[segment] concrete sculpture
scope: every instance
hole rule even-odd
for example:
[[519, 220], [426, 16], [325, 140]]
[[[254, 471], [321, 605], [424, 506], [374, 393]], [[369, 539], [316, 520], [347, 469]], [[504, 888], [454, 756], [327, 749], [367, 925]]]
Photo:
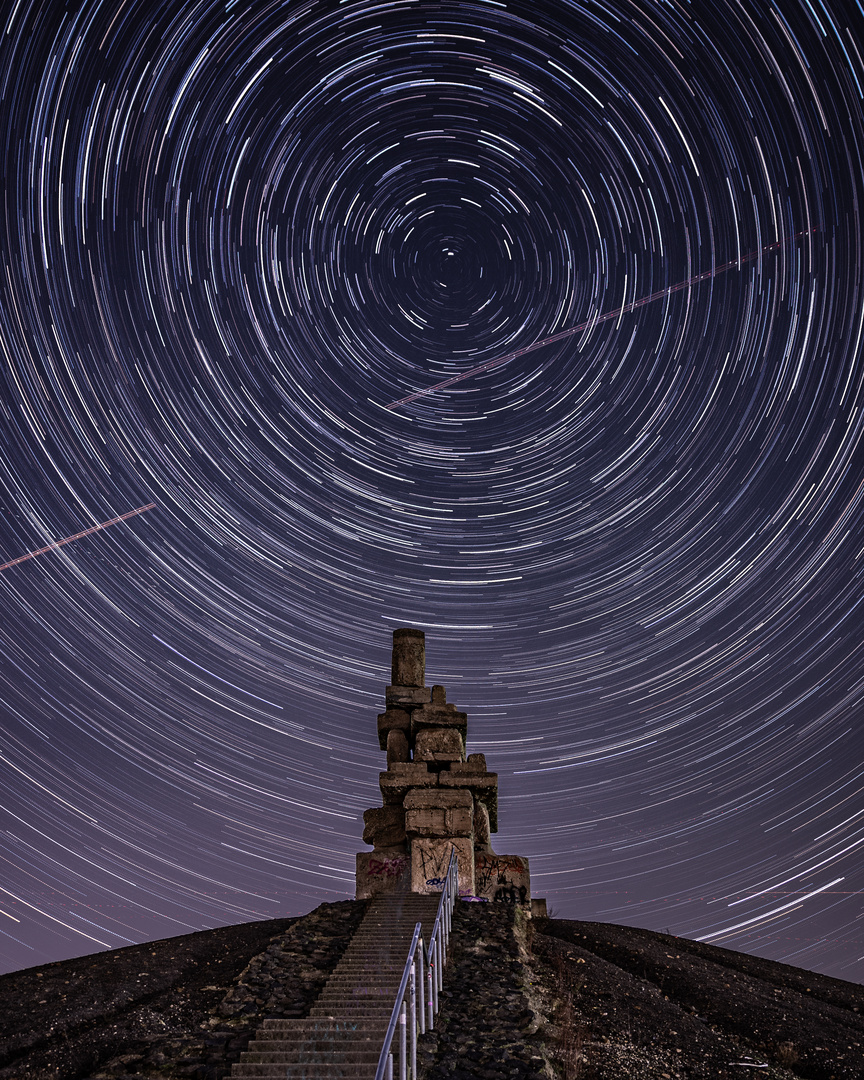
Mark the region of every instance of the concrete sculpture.
[[488, 772], [483, 753], [466, 754], [467, 714], [446, 701], [444, 686], [425, 687], [425, 635], [421, 630], [404, 628], [394, 631], [391, 683], [386, 689], [386, 711], [378, 716], [379, 747], [387, 753], [387, 770], [379, 774], [383, 806], [365, 811], [363, 840], [374, 850], [357, 854], [356, 893], [358, 900], [404, 888], [403, 877], [408, 877], [412, 893], [439, 892], [452, 848], [457, 850], [459, 894], [500, 902], [531, 905], [528, 859], [523, 857], [498, 855], [491, 849], [490, 834], [497, 831], [497, 774]]

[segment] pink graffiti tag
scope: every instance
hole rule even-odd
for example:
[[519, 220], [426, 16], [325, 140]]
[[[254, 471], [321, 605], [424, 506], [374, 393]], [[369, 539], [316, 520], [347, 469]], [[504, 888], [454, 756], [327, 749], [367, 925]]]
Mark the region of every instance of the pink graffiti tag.
[[370, 859], [367, 868], [367, 873], [371, 876], [378, 877], [391, 878], [400, 877], [406, 867], [407, 859], [386, 860]]

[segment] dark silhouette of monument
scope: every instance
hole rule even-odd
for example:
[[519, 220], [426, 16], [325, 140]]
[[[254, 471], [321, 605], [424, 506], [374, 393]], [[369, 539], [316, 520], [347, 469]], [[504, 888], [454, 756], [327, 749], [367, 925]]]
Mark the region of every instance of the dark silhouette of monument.
[[391, 683], [386, 689], [386, 711], [378, 716], [378, 742], [387, 755], [387, 770], [379, 775], [383, 806], [365, 811], [363, 840], [375, 849], [357, 854], [356, 895], [359, 900], [404, 888], [403, 876], [410, 876], [410, 891], [420, 894], [440, 891], [452, 848], [456, 849], [460, 895], [531, 906], [528, 859], [519, 856], [498, 855], [491, 849], [490, 834], [497, 831], [497, 774], [488, 772], [483, 753], [466, 754], [467, 714], [446, 701], [444, 686], [425, 686], [425, 635], [420, 629], [404, 628], [394, 631]]

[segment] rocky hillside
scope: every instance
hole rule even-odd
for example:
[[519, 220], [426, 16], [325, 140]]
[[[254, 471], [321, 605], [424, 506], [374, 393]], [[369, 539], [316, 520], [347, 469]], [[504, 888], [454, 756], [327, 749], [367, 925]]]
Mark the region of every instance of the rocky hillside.
[[[657, 933], [597, 923], [525, 919], [518, 909], [500, 905], [458, 904], [454, 924], [454, 944], [437, 1030], [421, 1039], [420, 1059], [426, 1076], [454, 1080], [543, 1080], [661, 1080], [758, 1076], [782, 1080], [862, 1080], [864, 1076], [864, 987], [795, 968]], [[305, 917], [224, 928], [34, 968], [0, 977], [0, 1080], [116, 1080], [164, 1077], [222, 1080], [258, 1025], [267, 1016], [305, 1016], [366, 909], [362, 901], [323, 905]]]

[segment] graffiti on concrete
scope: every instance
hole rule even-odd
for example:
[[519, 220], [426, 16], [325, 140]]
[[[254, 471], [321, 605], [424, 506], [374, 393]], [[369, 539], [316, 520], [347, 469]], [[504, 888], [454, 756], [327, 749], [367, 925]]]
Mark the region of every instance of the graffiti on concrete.
[[393, 858], [370, 857], [368, 863], [367, 872], [370, 877], [381, 878], [396, 878], [400, 877], [407, 867], [408, 862], [407, 857]]
[[525, 904], [527, 901], [527, 890], [525, 886], [505, 885], [507, 886], [499, 886], [496, 890], [493, 898], [494, 902], [510, 904]]
[[477, 852], [475, 858], [475, 880], [477, 893], [494, 902], [510, 904], [526, 904], [530, 902], [530, 890], [527, 860], [517, 856], [499, 855], [489, 852]]

